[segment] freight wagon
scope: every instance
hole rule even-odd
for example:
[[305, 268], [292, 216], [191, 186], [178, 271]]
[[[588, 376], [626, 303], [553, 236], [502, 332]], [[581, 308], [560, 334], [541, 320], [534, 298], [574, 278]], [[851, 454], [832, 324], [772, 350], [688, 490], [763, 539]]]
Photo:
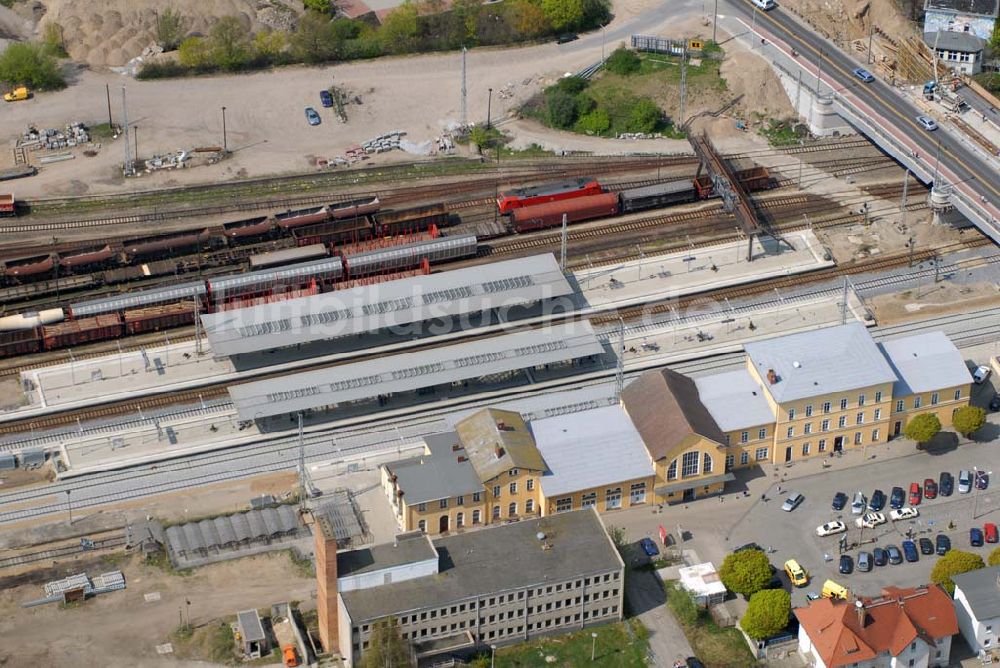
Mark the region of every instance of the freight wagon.
[[691, 180], [682, 180], [625, 190], [620, 193], [620, 210], [622, 214], [685, 203], [697, 201], [697, 192]]
[[313, 244], [305, 246], [290, 248], [254, 255], [249, 258], [249, 265], [252, 270], [257, 270], [269, 267], [317, 259], [329, 256], [326, 246], [322, 244]]
[[420, 266], [422, 262], [436, 263], [475, 255], [478, 247], [476, 235], [463, 235], [438, 239], [421, 243], [386, 248], [364, 253], [343, 256], [343, 261], [346, 275], [350, 278], [356, 278], [367, 275], [400, 271]]
[[286, 230], [305, 225], [309, 225], [325, 221], [329, 216], [327, 205], [296, 210], [289, 210], [285, 212], [276, 214], [274, 217], [279, 227]]
[[567, 216], [567, 222], [571, 224], [588, 220], [616, 215], [619, 211], [619, 197], [617, 193], [604, 193], [589, 196], [514, 209], [511, 215], [513, 227], [519, 233], [562, 225], [563, 214]]
[[181, 233], [166, 234], [146, 238], [127, 240], [123, 244], [127, 260], [131, 262], [138, 258], [167, 255], [183, 250], [200, 249], [205, 246], [212, 247], [216, 245], [212, 243], [210, 230], [206, 229]]
[[518, 208], [537, 205], [552, 202], [600, 194], [604, 192], [599, 182], [592, 178], [580, 178], [573, 180], [505, 191], [498, 194], [497, 199], [498, 210], [502, 213], [507, 214]]
[[292, 232], [296, 245], [300, 247], [321, 244], [337, 245], [372, 239], [372, 223], [365, 217], [358, 219], [344, 219], [296, 228]]
[[379, 212], [380, 206], [380, 202], [377, 196], [372, 198], [365, 198], [337, 203], [329, 205], [329, 214], [331, 218], [336, 219], [358, 218]]
[[29, 329], [8, 331], [0, 331], [0, 357], [11, 357], [24, 354], [36, 353], [41, 351], [41, 340], [38, 327]]
[[125, 330], [127, 334], [139, 334], [193, 324], [196, 309], [194, 301], [183, 301], [170, 304], [165, 304], [131, 309], [124, 311], [124, 318]]
[[243, 239], [253, 237], [260, 237], [267, 236], [275, 227], [275, 221], [268, 216], [260, 216], [242, 220], [230, 222], [223, 224], [223, 234], [229, 239]]
[[118, 313], [110, 313], [82, 319], [65, 321], [54, 325], [42, 326], [41, 331], [44, 350], [50, 350], [78, 345], [84, 343], [116, 338], [122, 335], [122, 319]]
[[382, 212], [375, 216], [375, 223], [374, 232], [376, 236], [387, 236], [424, 231], [428, 229], [433, 225], [439, 227], [448, 225], [450, 217], [446, 205], [439, 203], [437, 204], [407, 209]]
[[38, 256], [8, 260], [3, 263], [3, 275], [9, 278], [17, 279], [48, 275], [52, 273], [55, 265], [55, 260], [53, 254], [47, 254]]
[[101, 266], [109, 264], [117, 260], [115, 253], [107, 243], [102, 247], [78, 252], [72, 255], [60, 256], [59, 261], [60, 267], [68, 271], [72, 271], [81, 268], [89, 268]]
[[343, 276], [342, 258], [336, 257], [281, 267], [211, 279], [207, 281], [208, 293], [214, 303], [220, 303], [238, 298], [243, 299], [251, 297], [270, 295], [280, 290], [299, 289], [307, 287], [314, 281], [320, 285], [332, 284]]

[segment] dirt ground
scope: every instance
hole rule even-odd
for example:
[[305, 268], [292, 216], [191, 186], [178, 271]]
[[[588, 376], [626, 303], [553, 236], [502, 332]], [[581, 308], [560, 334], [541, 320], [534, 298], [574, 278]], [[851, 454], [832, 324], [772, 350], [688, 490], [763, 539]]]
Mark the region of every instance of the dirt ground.
[[[315, 579], [305, 577], [292, 564], [286, 553], [276, 553], [216, 564], [194, 570], [190, 575], [172, 575], [133, 557], [122, 563], [97, 559], [88, 564], [76, 562], [64, 575], [85, 571], [92, 576], [117, 568], [125, 573], [127, 590], [101, 595], [67, 609], [53, 603], [23, 610], [20, 602], [43, 597], [42, 582], [0, 588], [0, 651], [0, 666], [43, 666], [75, 668], [94, 665], [98, 656], [100, 665], [111, 667], [161, 666], [182, 667], [207, 665], [203, 663], [178, 660], [170, 655], [157, 655], [156, 646], [168, 642], [168, 637], [179, 625], [179, 611], [185, 608], [188, 600], [191, 625], [197, 627], [245, 609], [265, 607], [278, 602], [301, 601], [304, 608], [313, 607]], [[158, 600], [145, 600], [146, 594], [158, 595]]]
[[14, 488], [27, 486], [51, 481], [55, 475], [51, 468], [47, 466], [31, 470], [19, 469], [7, 471], [0, 471], [0, 490], [6, 491]]
[[994, 308], [1000, 300], [1000, 288], [994, 283], [964, 283], [952, 281], [944, 281], [934, 284], [931, 279], [917, 289], [885, 295], [880, 295], [868, 301], [880, 325], [889, 325], [933, 317], [939, 315], [958, 312], [967, 312], [983, 308]]

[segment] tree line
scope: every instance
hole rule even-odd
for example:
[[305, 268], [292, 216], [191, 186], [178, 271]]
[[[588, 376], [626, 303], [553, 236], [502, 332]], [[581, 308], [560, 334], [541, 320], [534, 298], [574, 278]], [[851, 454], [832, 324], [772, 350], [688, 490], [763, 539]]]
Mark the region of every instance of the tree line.
[[333, 17], [330, 0], [309, 0], [306, 5], [308, 9], [291, 32], [264, 29], [253, 33], [248, 22], [233, 16], [219, 18], [206, 36], [186, 36], [188, 20], [169, 8], [159, 17], [156, 30], [158, 43], [166, 49], [178, 48], [177, 62], [157, 61], [145, 64], [139, 73], [139, 79], [221, 71], [237, 72], [295, 63], [313, 64], [371, 58], [387, 55], [457, 49], [463, 47], [502, 45], [530, 41], [570, 31], [596, 28], [611, 19], [609, 0], [508, 0], [483, 5], [479, 0], [457, 0], [446, 10], [442, 0], [406, 1], [388, 14], [380, 25], [369, 16], [355, 19]]

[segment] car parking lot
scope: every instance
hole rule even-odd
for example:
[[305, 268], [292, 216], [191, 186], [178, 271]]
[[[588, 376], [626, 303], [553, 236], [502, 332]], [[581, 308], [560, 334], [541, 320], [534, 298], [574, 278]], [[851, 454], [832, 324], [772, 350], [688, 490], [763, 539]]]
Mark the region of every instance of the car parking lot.
[[[805, 604], [807, 592], [819, 594], [826, 579], [832, 579], [861, 595], [875, 595], [886, 585], [909, 586], [927, 583], [938, 555], [921, 553], [920, 538], [928, 538], [935, 549], [937, 534], [943, 534], [950, 539], [952, 548], [980, 553], [985, 560], [996, 544], [986, 542], [977, 548], [970, 545], [970, 528], [1000, 521], [1000, 497], [992, 479], [986, 490], [973, 488], [969, 493], [959, 494], [959, 470], [978, 468], [1000, 473], [1000, 459], [980, 447], [973, 446], [981, 462], [969, 450], [961, 448], [942, 453], [920, 453], [910, 457], [870, 461], [863, 466], [842, 470], [833, 469], [784, 484], [779, 495], [774, 484], [766, 494], [767, 502], [757, 501], [744, 520], [736, 526], [730, 538], [732, 546], [754, 541], [768, 550], [770, 560], [785, 580], [782, 565], [787, 559], [795, 559], [810, 575], [809, 585], [799, 588], [787, 587], [792, 591], [793, 605]], [[857, 519], [865, 515], [852, 513], [852, 505], [859, 490], [869, 501], [875, 489], [882, 490], [888, 497], [894, 487], [901, 487], [905, 494], [905, 508], [914, 507], [920, 512], [916, 518], [892, 521], [889, 498], [882, 510], [886, 522], [868, 521], [865, 528], [858, 526]], [[898, 564], [874, 565], [869, 573], [857, 568], [859, 551], [872, 553], [875, 547], [888, 548], [891, 544], [898, 549], [903, 562]], [[927, 478], [939, 481], [941, 471], [948, 471], [956, 479], [952, 496], [942, 496], [939, 489], [930, 499], [925, 495]], [[840, 573], [841, 541], [845, 537], [852, 563], [849, 575]], [[846, 531], [824, 536], [817, 535], [820, 525], [838, 521], [846, 525]], [[797, 492], [806, 497], [792, 512], [783, 512], [780, 507], [790, 495]], [[904, 543], [908, 538], [914, 541], [917, 561], [906, 560]], [[832, 506], [836, 492], [843, 492], [847, 501], [841, 511], [833, 510]], [[921, 498], [918, 505], [910, 506], [912, 482], [918, 484]]]

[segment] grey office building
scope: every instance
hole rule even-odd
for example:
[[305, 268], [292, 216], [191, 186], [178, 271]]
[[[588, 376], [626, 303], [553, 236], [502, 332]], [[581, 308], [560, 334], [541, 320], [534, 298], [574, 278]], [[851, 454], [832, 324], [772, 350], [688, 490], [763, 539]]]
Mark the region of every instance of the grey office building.
[[348, 665], [356, 665], [367, 649], [373, 624], [388, 617], [396, 618], [402, 636], [409, 642], [417, 659], [424, 662], [447, 655], [462, 655], [547, 634], [577, 630], [591, 625], [620, 620], [623, 613], [624, 565], [595, 509], [591, 508], [449, 536], [434, 540], [419, 532], [399, 535], [395, 543], [338, 554], [338, 620], [340, 652]]

